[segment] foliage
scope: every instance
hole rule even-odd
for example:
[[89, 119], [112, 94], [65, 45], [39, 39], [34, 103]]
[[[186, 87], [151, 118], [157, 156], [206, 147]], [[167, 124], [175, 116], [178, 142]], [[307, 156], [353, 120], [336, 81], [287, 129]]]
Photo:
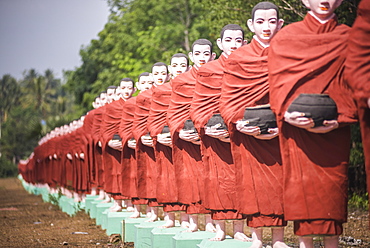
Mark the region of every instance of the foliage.
[[[247, 20], [251, 18], [251, 10], [260, 0], [197, 0], [107, 0], [111, 13], [109, 19], [104, 28], [99, 34], [97, 39], [93, 39], [87, 46], [81, 48], [80, 53], [82, 64], [74, 70], [64, 72], [65, 85], [55, 78], [52, 71], [48, 70], [41, 74], [32, 69], [24, 72], [23, 79], [17, 81], [9, 75], [4, 75], [1, 80], [0, 103], [0, 119], [1, 135], [0, 148], [4, 161], [16, 161], [32, 152], [33, 148], [40, 137], [55, 127], [65, 124], [87, 112], [91, 107], [91, 103], [97, 95], [109, 85], [117, 85], [120, 79], [124, 77], [130, 77], [135, 80], [141, 72], [150, 70], [152, 64], [159, 61], [168, 62], [174, 53], [182, 52], [187, 53], [190, 49], [191, 43], [197, 39], [204, 38], [208, 39], [215, 44], [222, 26], [231, 23], [240, 24], [246, 31], [246, 39], [250, 41], [253, 38], [246, 25]], [[349, 173], [350, 177], [350, 193], [356, 195], [363, 195], [365, 187], [364, 176], [364, 162], [360, 132], [358, 125], [353, 125], [352, 130], [352, 144]], [[307, 10], [300, 0], [272, 0], [280, 9], [280, 18], [284, 19], [285, 25], [302, 20]], [[352, 25], [356, 15], [356, 10], [359, 0], [346, 0], [336, 11], [340, 23]], [[46, 121], [46, 126], [41, 125], [41, 120]], [[218, 48], [214, 45], [216, 53], [220, 54]]]
[[0, 178], [13, 177], [14, 177], [17, 175], [18, 171], [16, 166], [13, 162], [9, 160], [4, 157], [0, 157]]
[[366, 212], [369, 208], [369, 200], [368, 193], [363, 194], [361, 195], [354, 193], [349, 198], [349, 200], [348, 205], [350, 209], [359, 209], [366, 210]]
[[[18, 81], [9, 75], [4, 75], [1, 81], [1, 101], [0, 105], [1, 109], [1, 117], [0, 122], [1, 132], [0, 149], [1, 157], [6, 161], [11, 161], [16, 163], [21, 159], [28, 157], [40, 138], [55, 127], [70, 122], [75, 114], [79, 114], [74, 107], [73, 98], [68, 95], [65, 91], [61, 84], [61, 80], [54, 78], [52, 70], [46, 70], [44, 74], [40, 74], [33, 69], [23, 72], [23, 79]], [[76, 111], [72, 114], [71, 111]]]

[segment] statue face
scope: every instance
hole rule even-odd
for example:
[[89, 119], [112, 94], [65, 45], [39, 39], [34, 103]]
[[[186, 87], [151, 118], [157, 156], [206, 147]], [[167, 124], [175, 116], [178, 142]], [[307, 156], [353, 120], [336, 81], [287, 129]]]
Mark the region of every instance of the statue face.
[[224, 35], [222, 39], [217, 39], [217, 44], [220, 49], [221, 50], [228, 55], [229, 55], [238, 48], [242, 46], [244, 43], [242, 30], [225, 30]]
[[105, 93], [101, 93], [100, 96], [100, 106], [104, 106], [107, 102], [107, 94]]
[[169, 71], [170, 71], [173, 77], [174, 78], [179, 75], [187, 71], [188, 70], [187, 59], [183, 57], [175, 57], [171, 59], [171, 63], [169, 67]]
[[129, 99], [132, 95], [134, 92], [133, 82], [131, 81], [121, 81], [120, 84], [119, 90], [120, 94], [120, 98], [121, 97], [125, 100]]
[[318, 17], [323, 20], [324, 20], [330, 17], [334, 12], [337, 7], [339, 7], [342, 2], [342, 0], [302, 0], [302, 1], [307, 8], [311, 9], [312, 12]]
[[254, 32], [258, 39], [263, 43], [267, 45], [268, 45], [270, 41], [273, 37], [279, 30], [281, 27], [283, 23], [283, 21], [277, 19], [277, 15], [276, 10], [272, 9], [266, 9], [268, 10], [261, 9], [259, 9], [255, 11], [254, 20], [248, 20], [248, 26], [251, 31]]
[[141, 76], [139, 82], [137, 82], [137, 85], [136, 85], [138, 89], [142, 92], [149, 89], [153, 86], [154, 82], [154, 80], [152, 76], [151, 75], [149, 76]]
[[95, 109], [100, 107], [101, 106], [101, 102], [100, 97], [97, 97], [93, 103], [93, 106]]
[[165, 66], [154, 66], [152, 69], [152, 74], [154, 81], [155, 85], [158, 86], [164, 84], [168, 79], [168, 74], [167, 67]]
[[107, 102], [110, 103], [114, 100], [115, 96], [115, 89], [107, 89]]
[[189, 57], [192, 62], [193, 62], [195, 66], [200, 67], [213, 59], [214, 57], [211, 51], [211, 49], [209, 45], [201, 45], [197, 44], [193, 46], [193, 51], [189, 53]]

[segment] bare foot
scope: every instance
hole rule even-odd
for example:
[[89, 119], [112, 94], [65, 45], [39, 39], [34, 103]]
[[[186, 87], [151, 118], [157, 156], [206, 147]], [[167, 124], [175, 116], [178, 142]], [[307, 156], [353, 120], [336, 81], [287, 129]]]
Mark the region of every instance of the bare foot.
[[158, 218], [157, 214], [156, 214], [152, 212], [149, 219], [144, 222], [154, 222], [158, 220]]
[[252, 238], [250, 238], [243, 233], [239, 232], [236, 232], [234, 235], [234, 239], [239, 240], [245, 242], [252, 242]]
[[127, 207], [126, 210], [128, 212], [134, 212], [135, 211], [134, 207]]
[[226, 234], [225, 236], [225, 232], [221, 230], [217, 230], [216, 235], [216, 236], [208, 240], [213, 241], [220, 241], [225, 240]]
[[174, 221], [169, 219], [170, 220], [167, 220], [165, 224], [161, 226], [157, 227], [160, 228], [170, 228], [175, 226], [175, 222]]
[[262, 245], [262, 241], [260, 240], [254, 240], [252, 244], [249, 248], [262, 248], [263, 246]]
[[216, 230], [215, 226], [211, 223], [207, 223], [205, 229], [205, 231], [212, 232], [212, 233], [216, 233], [217, 230]]
[[182, 232], [194, 232], [198, 231], [198, 225], [194, 223], [191, 223], [187, 229]]
[[122, 211], [122, 207], [118, 205], [114, 206], [116, 207], [110, 209], [110, 212], [118, 212]]
[[278, 241], [273, 244], [273, 248], [292, 248], [290, 247], [283, 242], [279, 241]]
[[139, 218], [140, 216], [140, 212], [136, 212], [136, 211], [128, 218]]
[[182, 221], [181, 223], [181, 227], [184, 228], [189, 228], [190, 227], [190, 223], [187, 221]]

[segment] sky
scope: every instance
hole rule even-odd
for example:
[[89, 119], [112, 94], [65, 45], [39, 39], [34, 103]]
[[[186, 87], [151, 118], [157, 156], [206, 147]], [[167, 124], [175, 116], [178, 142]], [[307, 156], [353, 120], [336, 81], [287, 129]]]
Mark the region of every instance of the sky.
[[56, 78], [62, 78], [62, 70], [72, 70], [81, 65], [79, 53], [80, 48], [89, 44], [92, 39], [97, 39], [100, 31], [104, 29], [104, 25], [108, 22], [109, 9], [105, 0], [0, 0], [0, 79], [6, 74], [10, 74], [17, 79], [21, 79], [23, 71], [31, 69], [35, 69], [39, 74], [43, 74], [48, 69], [52, 70]]

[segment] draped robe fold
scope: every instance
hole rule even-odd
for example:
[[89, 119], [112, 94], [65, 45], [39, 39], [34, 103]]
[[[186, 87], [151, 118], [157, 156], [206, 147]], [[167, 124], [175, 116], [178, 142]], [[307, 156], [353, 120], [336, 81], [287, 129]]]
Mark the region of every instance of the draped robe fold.
[[186, 211], [188, 214], [205, 213], [209, 213], [201, 204], [201, 199], [204, 199], [205, 195], [204, 182], [204, 167], [201, 155], [200, 146], [183, 140], [179, 138], [179, 132], [184, 126], [185, 121], [190, 119], [189, 110], [193, 95], [198, 68], [193, 66], [189, 71], [178, 76], [171, 81], [172, 85], [172, 90], [169, 107], [167, 113], [167, 122], [170, 128], [173, 146], [172, 150], [173, 162], [175, 169], [175, 174], [178, 191], [178, 201], [188, 206]]
[[370, 194], [370, 110], [367, 101], [370, 97], [370, 39], [369, 41], [370, 33], [370, 0], [362, 0], [358, 7], [357, 17], [353, 25], [349, 35], [348, 50], [346, 64], [346, 73], [348, 77], [348, 82], [354, 93], [354, 97], [357, 102], [362, 138], [363, 147], [365, 156], [365, 160], [367, 180], [367, 190]]
[[282, 166], [279, 145], [279, 140], [277, 137], [270, 140], [260, 140], [248, 135], [242, 133], [237, 130], [235, 125], [236, 121], [243, 119], [245, 108], [269, 103], [268, 69], [267, 68], [268, 48], [263, 48], [254, 38], [251, 43], [239, 48], [230, 55], [226, 62], [224, 80], [222, 87], [220, 102], [220, 113], [227, 124], [230, 131], [231, 149], [235, 165], [236, 177], [236, 191], [238, 196], [237, 209], [243, 214], [248, 215], [248, 225], [252, 227], [269, 226], [280, 226], [286, 224], [283, 219], [283, 189]]
[[[284, 184], [284, 213], [286, 219], [295, 221], [295, 234], [300, 235], [311, 235], [324, 234], [339, 235], [342, 231], [342, 223], [346, 222], [347, 216], [347, 174], [350, 146], [350, 130], [348, 124], [356, 121], [355, 106], [350, 96], [350, 92], [343, 81], [343, 73], [347, 40], [349, 28], [344, 25], [338, 25], [336, 18], [331, 19], [323, 25], [310, 14], [307, 14], [303, 21], [291, 24], [282, 29], [274, 38], [270, 45], [268, 66], [269, 72], [270, 96], [270, 104], [277, 117], [278, 125], [280, 132], [280, 147], [282, 154]], [[324, 134], [316, 134], [288, 124], [283, 119], [284, 113], [295, 98], [302, 93], [327, 93], [337, 103], [339, 128]]]
[[202, 141], [201, 145], [202, 157], [205, 169], [205, 188], [206, 192], [204, 201], [202, 201], [205, 207], [212, 210], [212, 219], [238, 219], [242, 216], [236, 211], [237, 207], [235, 184], [235, 167], [232, 156], [230, 147], [230, 143], [223, 142], [215, 138], [205, 135], [204, 131], [204, 127], [213, 114], [219, 113], [219, 100], [221, 93], [221, 88], [223, 80], [224, 68], [226, 57], [222, 54], [219, 59], [207, 63], [199, 69], [193, 97], [190, 109], [190, 116], [194, 123], [200, 135]]

